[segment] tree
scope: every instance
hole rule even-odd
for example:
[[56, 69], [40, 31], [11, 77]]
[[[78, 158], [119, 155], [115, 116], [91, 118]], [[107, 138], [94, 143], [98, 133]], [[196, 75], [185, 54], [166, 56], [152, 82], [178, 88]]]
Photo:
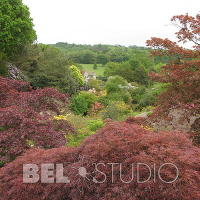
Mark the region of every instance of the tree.
[[105, 84], [104, 81], [102, 81], [98, 79], [89, 79], [88, 84], [89, 88], [91, 89], [96, 88], [94, 89], [98, 92], [102, 91]]
[[106, 83], [105, 87], [108, 94], [111, 93], [122, 91], [124, 91], [125, 88], [128, 87], [128, 83], [123, 77], [119, 76], [111, 76]]
[[89, 92], [83, 91], [73, 97], [71, 101], [71, 108], [76, 114], [80, 115], [84, 115], [88, 114], [89, 109], [91, 108], [93, 103], [95, 103], [96, 99], [96, 98], [95, 94]]
[[91, 64], [96, 63], [96, 53], [92, 52], [94, 51], [89, 50], [85, 50], [85, 51], [80, 52], [79, 57], [80, 55], [81, 60], [80, 58], [80, 63], [85, 64]]
[[31, 45], [26, 47], [26, 53], [24, 56], [20, 56], [15, 62], [27, 77], [27, 81], [31, 82], [31, 84], [34, 88], [38, 88], [51, 87], [55, 88], [62, 92], [69, 94], [74, 94], [79, 89], [80, 85], [83, 81], [83, 78], [79, 71], [79, 74], [81, 79], [77, 79], [76, 80], [77, 76], [73, 76], [73, 72], [70, 69], [71, 63], [66, 56], [65, 52], [64, 52], [57, 48], [48, 45], [39, 44], [35, 45]]
[[103, 65], [107, 63], [108, 61], [109, 60], [107, 55], [102, 54], [98, 54], [97, 57], [97, 63], [99, 64], [103, 64]]
[[11, 57], [17, 54], [22, 51], [23, 48], [26, 44], [31, 43], [36, 39], [36, 33], [33, 29], [33, 25], [32, 20], [30, 17], [30, 15], [28, 7], [23, 4], [21, 0], [1, 0], [0, 3], [0, 51], [4, 53], [9, 57]]
[[126, 103], [130, 103], [131, 101], [131, 96], [128, 90], [129, 86], [128, 87], [128, 83], [123, 77], [119, 76], [111, 76], [106, 83], [105, 87], [107, 94], [107, 98], [112, 101], [124, 101]]
[[93, 68], [95, 71], [98, 67], [99, 66], [95, 63], [93, 66]]
[[72, 65], [71, 67], [70, 65], [71, 74], [72, 72], [72, 77], [78, 82], [79, 86], [83, 86], [85, 81], [83, 76], [80, 70], [74, 65]]
[[193, 42], [194, 45], [192, 49], [188, 49], [178, 45], [179, 44], [168, 39], [162, 39], [154, 37], [147, 41], [147, 45], [153, 47], [152, 56], [168, 56], [169, 60], [167, 64], [161, 68], [163, 69], [159, 74], [153, 73], [150, 74], [152, 78], [157, 81], [164, 82], [169, 84], [168, 90], [160, 96], [159, 105], [155, 112], [153, 116], [158, 119], [162, 116], [164, 117], [168, 116], [170, 109], [179, 108], [187, 111], [187, 119], [192, 115], [198, 116], [200, 113], [200, 14], [194, 17], [187, 15], [182, 15], [174, 16], [171, 20], [178, 26], [179, 30], [176, 34], [179, 41], [184, 43], [189, 42]]
[[116, 75], [121, 76], [129, 82], [136, 82], [140, 84], [147, 85], [148, 81], [147, 71], [138, 60], [134, 59], [128, 60], [130, 61], [119, 63], [115, 63], [111, 62], [106, 64], [105, 67], [105, 76], [114, 76]]

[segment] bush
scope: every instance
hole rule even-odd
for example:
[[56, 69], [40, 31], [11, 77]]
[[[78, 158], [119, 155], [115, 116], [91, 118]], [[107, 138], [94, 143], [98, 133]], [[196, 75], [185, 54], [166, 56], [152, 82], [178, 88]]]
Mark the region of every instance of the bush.
[[126, 91], [121, 91], [114, 93], [108, 94], [107, 96], [110, 101], [122, 101], [127, 104], [130, 104], [132, 99], [130, 94], [129, 92], [125, 90]]
[[104, 85], [104, 82], [100, 80], [91, 79], [88, 81], [88, 85], [90, 89], [95, 88], [96, 91], [99, 92], [103, 89]]
[[0, 168], [4, 166], [5, 162], [0, 160]]
[[82, 115], [87, 115], [88, 112], [92, 105], [96, 100], [96, 96], [92, 93], [83, 91], [81, 92], [77, 95], [74, 96], [71, 101], [71, 108], [74, 112], [75, 114]]
[[130, 89], [129, 91], [131, 95], [133, 105], [134, 104], [138, 104], [140, 100], [141, 100], [143, 95], [144, 95], [146, 90], [145, 86], [141, 86], [137, 85], [136, 88]]
[[142, 96], [139, 102], [139, 107], [142, 108], [148, 106], [155, 106], [157, 102], [157, 99], [160, 94], [165, 91], [167, 86], [168, 86], [168, 84], [158, 83], [155, 84], [151, 87], [146, 89], [144, 94]]
[[123, 78], [119, 76], [111, 76], [106, 83], [105, 88], [108, 94], [112, 93], [116, 93], [120, 91], [124, 91], [128, 85], [128, 82]]
[[[58, 200], [62, 199], [79, 200], [103, 200], [107, 199], [112, 200], [126, 199], [139, 200], [145, 199], [152, 200], [188, 200], [192, 199], [196, 200], [200, 199], [200, 175], [199, 171], [200, 165], [200, 149], [194, 146], [185, 134], [180, 132], [163, 132], [159, 133], [148, 131], [133, 122], [121, 122], [109, 123], [96, 134], [91, 136], [77, 149], [65, 147], [47, 150], [35, 149], [28, 152], [11, 163], [0, 169], [0, 191], [2, 199], [6, 200], [13, 199], [29, 199], [31, 194], [31, 200], [46, 199]], [[64, 167], [64, 175], [70, 179], [70, 183], [56, 183], [46, 184], [42, 183], [28, 184], [23, 184], [22, 168], [23, 164], [31, 163], [38, 164], [39, 170], [42, 163], [47, 163], [63, 163]], [[148, 165], [154, 175], [154, 165], [156, 174], [160, 166], [166, 163], [171, 163], [177, 166], [180, 174], [177, 180], [170, 184], [164, 182], [156, 175], [156, 182], [152, 174], [149, 180], [143, 183], [138, 183], [135, 170], [133, 179], [131, 182], [132, 164], [134, 171], [137, 163], [144, 163]], [[160, 175], [164, 180], [169, 181], [174, 180], [177, 174], [175, 169], [169, 166], [162, 167]], [[140, 167], [139, 172], [140, 181], [145, 180], [149, 177], [149, 170], [145, 167]], [[117, 164], [113, 167], [107, 163], [120, 163], [122, 167], [122, 174], [120, 178], [120, 165]], [[84, 167], [86, 170], [86, 176], [81, 176], [80, 170]], [[103, 163], [97, 167], [103, 174], [95, 169], [94, 163]], [[122, 181], [130, 181], [130, 183], [124, 183]], [[106, 181], [103, 181], [106, 175]]]
[[157, 99], [160, 94], [165, 91], [168, 85], [169, 84], [167, 84], [156, 83], [151, 86], [147, 88], [143, 86], [139, 86], [139, 85], [135, 88], [129, 90], [129, 91], [131, 95], [133, 105], [134, 104], [136, 104], [135, 110], [136, 109], [141, 110], [145, 107], [150, 106], [155, 106], [157, 102]]
[[105, 87], [107, 94], [108, 99], [110, 99], [112, 101], [124, 101], [126, 103], [131, 103], [131, 96], [128, 90], [129, 89], [128, 82], [126, 80], [119, 76], [112, 76], [114, 77], [109, 77], [108, 81], [106, 83]]
[[69, 101], [66, 95], [60, 93], [54, 89], [46, 88], [47, 89], [32, 90], [29, 84], [25, 82], [12, 80], [0, 77], [0, 93], [2, 94], [0, 97], [0, 125], [1, 129], [0, 136], [0, 160], [6, 162], [12, 161], [16, 156], [20, 155], [32, 146], [29, 142], [31, 141], [35, 144], [34, 147], [49, 148], [63, 146], [66, 142], [64, 135], [66, 134], [66, 129], [70, 132], [74, 132], [74, 130], [68, 122], [61, 124], [63, 125], [54, 122], [50, 113], [54, 113], [59, 114], [64, 105]]
[[111, 101], [109, 97], [104, 95], [102, 97], [101, 95], [98, 99], [98, 102], [105, 106], [107, 106], [110, 102]]
[[103, 127], [104, 126], [104, 122], [100, 119], [95, 119], [97, 120], [90, 120], [88, 126], [91, 131], [95, 131]]
[[126, 105], [123, 101], [111, 101], [107, 107], [102, 111], [101, 110], [101, 115], [103, 119], [105, 119], [109, 118], [113, 120], [121, 120], [125, 119], [128, 115], [131, 115], [132, 111], [130, 106]]

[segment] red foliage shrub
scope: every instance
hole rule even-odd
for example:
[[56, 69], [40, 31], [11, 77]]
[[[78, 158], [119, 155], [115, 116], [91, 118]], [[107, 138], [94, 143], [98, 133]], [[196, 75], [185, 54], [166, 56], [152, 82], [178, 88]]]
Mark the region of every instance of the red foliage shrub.
[[29, 143], [36, 147], [50, 148], [54, 147], [58, 147], [63, 145], [67, 142], [64, 136], [67, 132], [74, 132], [74, 130], [68, 122], [59, 122], [53, 121], [51, 116], [47, 113], [52, 112], [59, 114], [62, 107], [67, 101], [67, 96], [58, 92], [54, 89], [48, 88], [36, 90], [32, 90], [29, 84], [25, 82], [19, 81], [10, 80], [5, 78], [0, 78], [0, 138], [0, 160], [5, 162], [9, 162], [22, 153], [31, 146]]
[[126, 122], [129, 123], [137, 124], [140, 125], [144, 125], [146, 120], [146, 118], [142, 117], [131, 117], [127, 118]]
[[173, 42], [168, 39], [153, 38], [147, 41], [147, 45], [153, 47], [152, 56], [168, 56], [169, 62], [164, 66], [159, 74], [151, 73], [150, 75], [153, 79], [157, 81], [169, 83], [169, 87], [167, 91], [160, 96], [158, 104], [159, 105], [152, 116], [152, 118], [159, 120], [162, 118], [167, 118], [170, 111], [170, 109], [181, 109], [187, 111], [187, 115], [185, 119], [189, 121], [191, 116], [198, 116], [200, 113], [200, 27], [200, 15], [193, 17], [186, 14], [186, 15], [173, 16], [172, 21], [178, 25], [179, 31], [175, 34], [180, 42], [193, 42], [195, 46], [191, 49], [184, 48], [180, 46], [175, 42]]
[[[110, 123], [94, 135], [90, 136], [81, 146], [75, 149], [65, 147], [48, 150], [32, 150], [0, 169], [0, 191], [2, 200], [13, 200], [21, 199], [26, 200], [30, 199], [35, 200], [41, 199], [48, 200], [108, 200], [123, 200], [127, 199], [134, 200], [167, 200], [200, 200], [200, 149], [194, 146], [184, 133], [178, 132], [167, 132], [157, 133], [145, 130], [136, 124], [124, 122], [117, 122], [115, 123]], [[62, 163], [64, 166], [64, 174], [69, 178], [71, 182], [66, 184], [56, 183], [47, 184], [43, 183], [28, 184], [22, 183], [23, 178], [22, 171], [22, 165], [31, 163], [37, 164], [50, 163]], [[130, 181], [132, 173], [131, 165], [137, 163], [146, 163], [152, 170], [154, 165], [156, 170], [163, 164], [168, 163], [172, 163], [176, 165], [180, 174], [177, 180], [172, 183], [166, 183], [162, 181], [156, 175], [156, 179], [152, 178], [148, 181], [144, 183], [138, 183], [134, 172], [134, 179], [129, 183], [123, 183], [122, 181]], [[168, 166], [163, 168], [161, 171], [162, 178], [167, 181], [173, 180], [176, 175], [174, 168]], [[140, 175], [140, 180], [146, 180], [148, 177], [148, 169], [142, 166], [139, 171]], [[121, 178], [120, 177], [120, 165], [115, 165], [113, 167], [108, 163], [122, 163]], [[102, 173], [94, 169], [94, 163], [101, 163], [98, 168]], [[80, 169], [86, 169], [85, 173], [81, 173]], [[104, 180], [106, 175], [106, 180], [102, 183], [97, 183]]]
[[104, 107], [101, 103], [97, 102], [96, 101], [93, 105], [92, 103], [92, 106], [90, 110], [90, 113], [94, 115], [98, 113], [98, 112], [104, 108]]

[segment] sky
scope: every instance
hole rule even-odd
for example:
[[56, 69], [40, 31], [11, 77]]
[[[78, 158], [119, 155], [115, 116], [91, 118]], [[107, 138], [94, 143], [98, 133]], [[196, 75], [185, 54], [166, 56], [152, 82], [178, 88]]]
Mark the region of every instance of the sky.
[[64, 42], [80, 44], [104, 44], [123, 45], [127, 46], [132, 45], [145, 46], [146, 40], [155, 37], [167, 38], [175, 40], [174, 34], [178, 29], [170, 22], [171, 16], [187, 13], [191, 15], [195, 15], [200, 12], [200, 0], [169, 0], [165, 1], [161, 0], [22, 0], [29, 7], [37, 35], [39, 43], [51, 44], [59, 42]]

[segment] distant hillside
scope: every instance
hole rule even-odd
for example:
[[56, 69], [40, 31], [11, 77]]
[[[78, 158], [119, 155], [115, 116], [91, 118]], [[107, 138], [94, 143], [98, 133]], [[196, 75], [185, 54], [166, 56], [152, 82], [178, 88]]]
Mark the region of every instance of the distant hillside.
[[60, 49], [64, 51], [70, 60], [76, 63], [85, 64], [95, 64], [95, 63], [99, 64], [103, 64], [103, 65], [109, 62], [121, 62], [129, 60], [132, 57], [134, 57], [138, 55], [146, 55], [146, 57], [149, 53], [149, 49], [145, 47], [131, 46], [127, 47], [119, 45], [102, 45], [104, 44], [92, 45], [72, 44], [65, 43], [61, 42], [55, 44], [51, 44], [51, 45]]

